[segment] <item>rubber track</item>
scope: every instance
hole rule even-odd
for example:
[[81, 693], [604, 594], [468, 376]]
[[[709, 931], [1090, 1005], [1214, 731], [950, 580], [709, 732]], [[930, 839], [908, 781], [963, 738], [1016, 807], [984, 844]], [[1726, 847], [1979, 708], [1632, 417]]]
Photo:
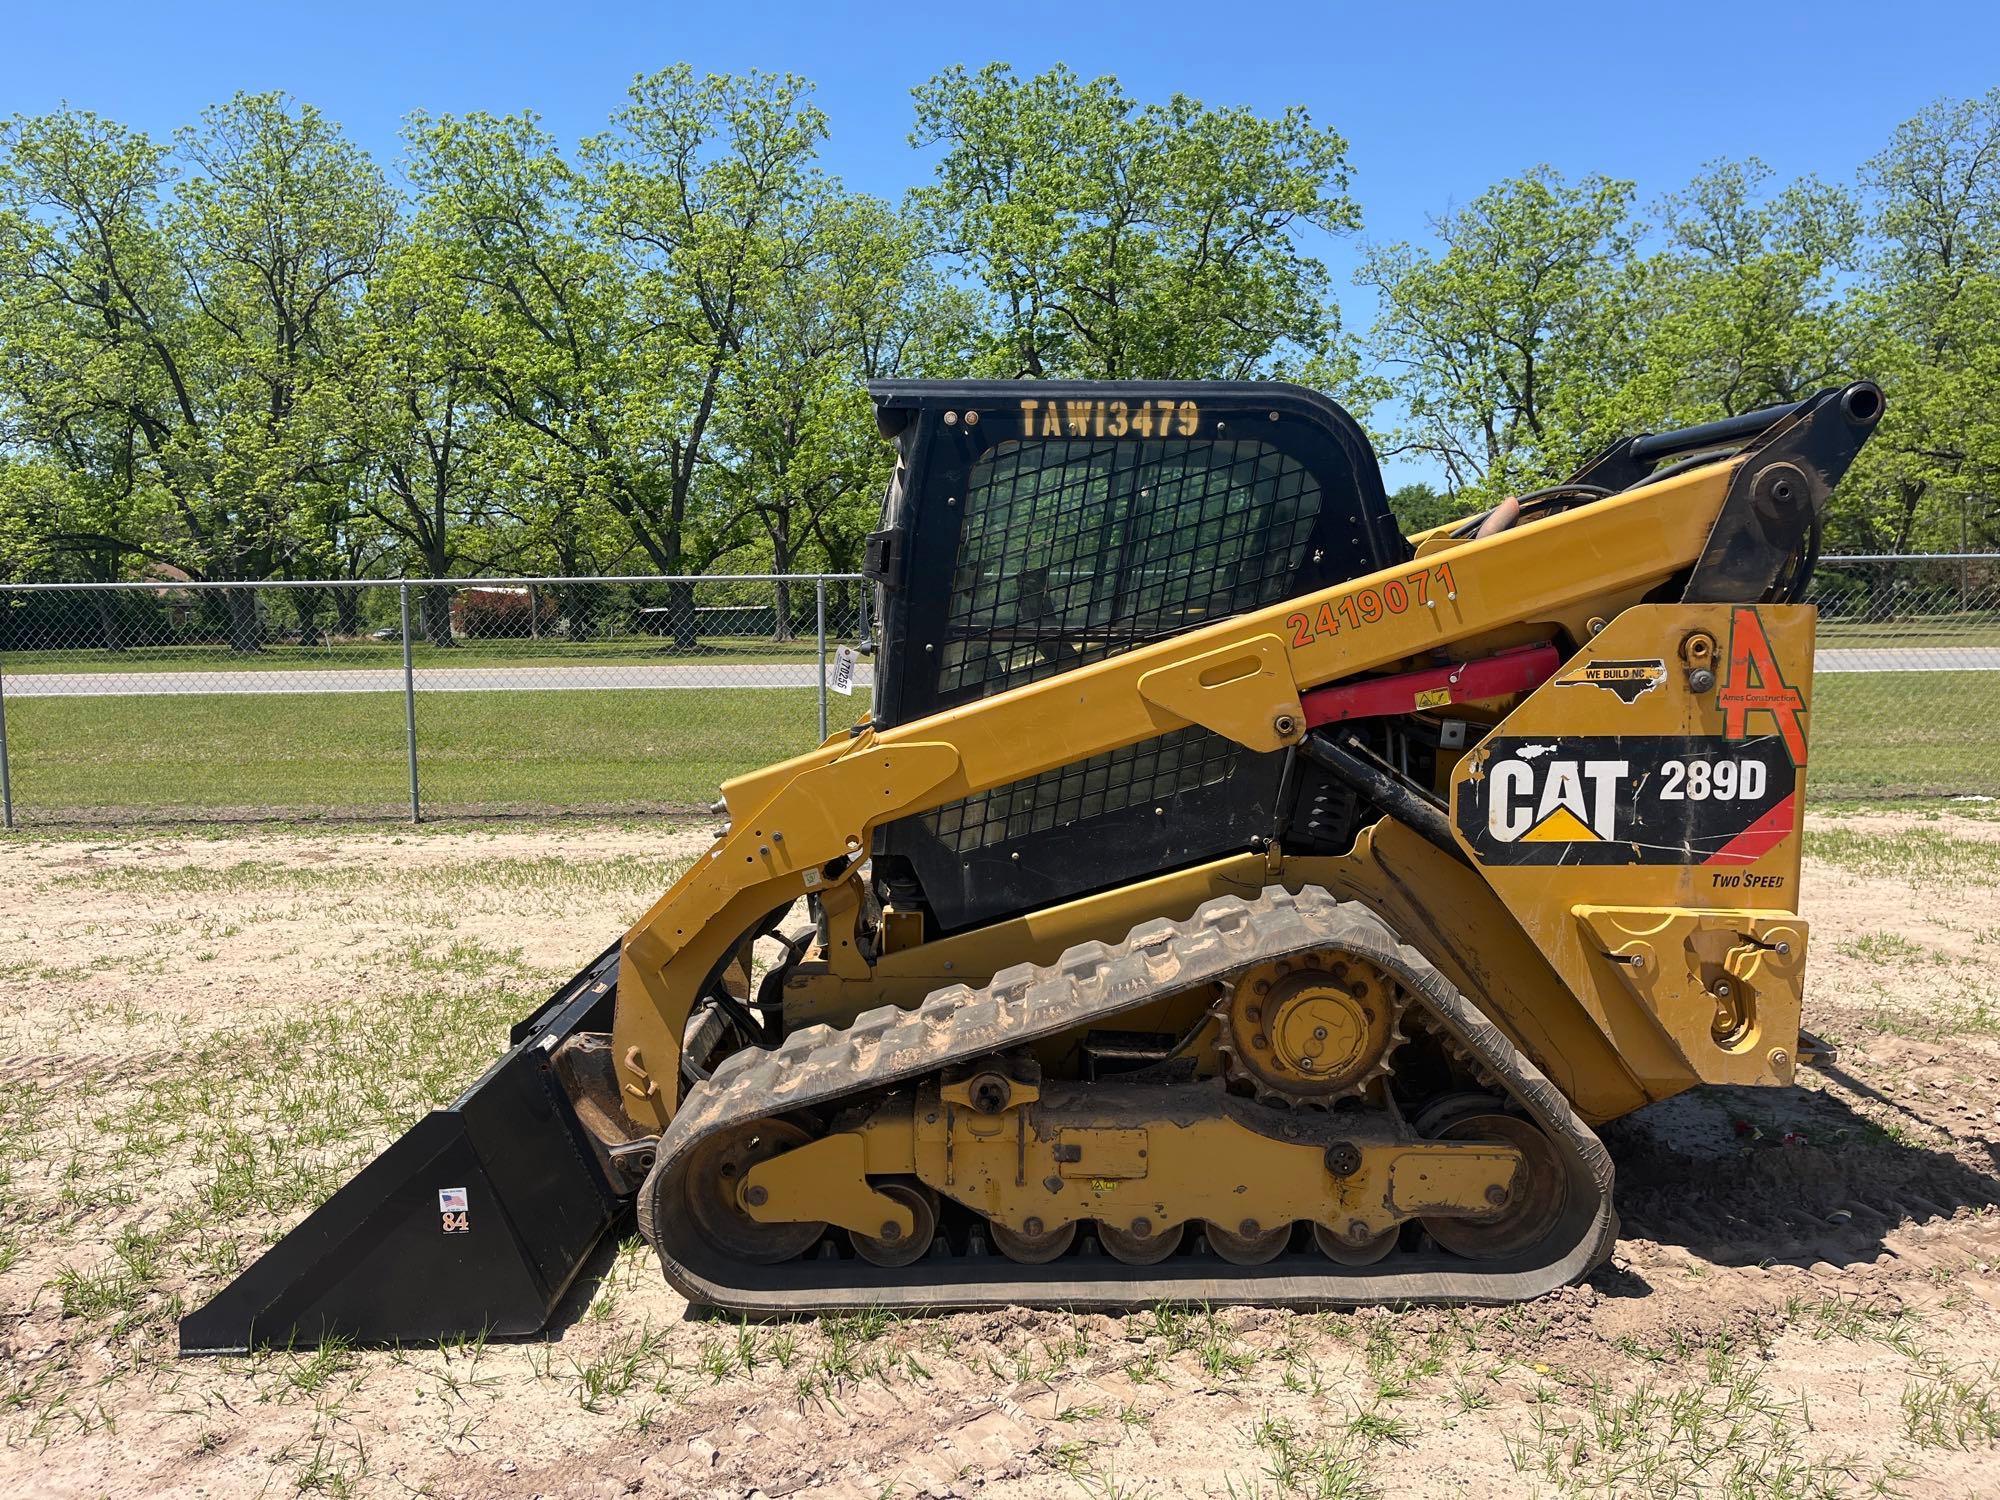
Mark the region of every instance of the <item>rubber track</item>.
[[[1403, 944], [1371, 911], [1310, 886], [1297, 894], [1273, 886], [1253, 901], [1231, 896], [1208, 901], [1188, 921], [1148, 920], [1115, 946], [1093, 941], [1067, 950], [1053, 965], [1008, 967], [979, 989], [956, 985], [935, 992], [914, 1009], [883, 1007], [863, 1014], [845, 1029], [815, 1026], [792, 1034], [778, 1049], [739, 1051], [690, 1092], [659, 1142], [654, 1169], [637, 1196], [640, 1231], [658, 1250], [667, 1279], [692, 1302], [748, 1313], [1040, 1305], [1104, 1309], [1168, 1301], [1325, 1306], [1415, 1302], [1495, 1303], [1530, 1299], [1582, 1278], [1609, 1256], [1616, 1238], [1610, 1156], [1555, 1086], [1421, 955]], [[1207, 1255], [1178, 1255], [1152, 1267], [1131, 1267], [1103, 1255], [1069, 1255], [1043, 1266], [1022, 1266], [999, 1256], [929, 1256], [903, 1269], [880, 1268], [855, 1258], [804, 1258], [772, 1266], [746, 1266], [711, 1249], [679, 1210], [690, 1151], [714, 1132], [800, 1111], [820, 1111], [852, 1097], [931, 1075], [952, 1064], [1101, 1022], [1160, 998], [1217, 980], [1248, 965], [1325, 948], [1350, 950], [1395, 974], [1438, 1029], [1490, 1073], [1563, 1150], [1572, 1177], [1568, 1210], [1541, 1245], [1510, 1262], [1470, 1262], [1441, 1251], [1397, 1253], [1375, 1266], [1350, 1270], [1311, 1252], [1291, 1252], [1259, 1268], [1238, 1268]]]

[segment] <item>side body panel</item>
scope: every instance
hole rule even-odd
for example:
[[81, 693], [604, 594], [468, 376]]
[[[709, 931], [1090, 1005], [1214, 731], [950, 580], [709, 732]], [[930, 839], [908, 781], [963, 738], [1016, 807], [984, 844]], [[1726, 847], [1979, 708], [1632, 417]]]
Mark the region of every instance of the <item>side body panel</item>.
[[1791, 1082], [1807, 932], [1797, 910], [1802, 810], [1807, 766], [1814, 612], [1809, 606], [1673, 605], [1638, 607], [1619, 616], [1459, 762], [1453, 774], [1453, 832], [1488, 884], [1655, 1098], [1691, 1083], [1782, 1084]]

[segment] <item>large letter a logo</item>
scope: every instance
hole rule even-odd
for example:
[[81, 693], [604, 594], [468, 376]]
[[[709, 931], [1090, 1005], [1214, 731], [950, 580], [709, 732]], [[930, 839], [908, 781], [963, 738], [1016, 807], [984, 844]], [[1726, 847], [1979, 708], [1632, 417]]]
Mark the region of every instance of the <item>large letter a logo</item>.
[[1716, 699], [1725, 712], [1725, 738], [1734, 741], [1749, 737], [1748, 719], [1752, 713], [1770, 713], [1795, 766], [1807, 763], [1808, 746], [1803, 717], [1805, 711], [1802, 692], [1785, 682], [1756, 609], [1739, 606], [1733, 611], [1727, 677]]

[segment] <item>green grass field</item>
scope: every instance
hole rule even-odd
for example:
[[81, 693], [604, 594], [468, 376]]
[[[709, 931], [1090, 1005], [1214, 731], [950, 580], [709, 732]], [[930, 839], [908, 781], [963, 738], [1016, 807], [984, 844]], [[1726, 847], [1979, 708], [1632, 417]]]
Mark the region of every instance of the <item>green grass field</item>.
[[[406, 814], [408, 802], [403, 701], [400, 695], [368, 693], [18, 699], [7, 704], [16, 817], [22, 824], [175, 814]], [[810, 689], [734, 689], [705, 692], [586, 691], [418, 694], [417, 711], [421, 784], [426, 812], [608, 810], [708, 805], [722, 779], [808, 748], [817, 740], [816, 692]]]
[[1814, 679], [1810, 795], [1813, 799], [1956, 795], [2000, 795], [2000, 672], [1827, 673]]
[[[403, 704], [399, 695], [370, 693], [12, 699], [7, 714], [17, 819], [24, 825], [226, 815], [396, 815], [407, 808]], [[816, 693], [809, 689], [729, 689], [712, 691], [589, 691], [419, 694], [417, 701], [421, 783], [426, 813], [612, 811], [707, 805], [725, 778], [811, 747], [816, 737]], [[2000, 793], [2000, 672], [1826, 674], [1815, 683], [1811, 793], [1818, 802]], [[835, 699], [836, 720], [863, 701]]]
[[2000, 621], [1990, 611], [1955, 615], [1935, 615], [1888, 621], [1853, 621], [1823, 618], [1817, 628], [1817, 644], [1821, 649], [1852, 648], [1905, 648], [1989, 647], [2000, 646]]
[[[781, 643], [766, 637], [703, 637], [693, 649], [678, 649], [665, 637], [627, 635], [605, 640], [573, 642], [560, 639], [464, 640], [448, 648], [420, 641], [413, 644], [412, 665], [421, 668], [476, 668], [534, 666], [797, 663], [817, 660], [817, 640], [812, 637]], [[7, 674], [85, 673], [96, 674], [176, 672], [341, 670], [361, 668], [401, 669], [401, 641], [346, 640], [323, 648], [277, 643], [255, 652], [239, 653], [215, 644], [134, 647], [119, 651], [88, 649], [8, 652], [3, 661]]]

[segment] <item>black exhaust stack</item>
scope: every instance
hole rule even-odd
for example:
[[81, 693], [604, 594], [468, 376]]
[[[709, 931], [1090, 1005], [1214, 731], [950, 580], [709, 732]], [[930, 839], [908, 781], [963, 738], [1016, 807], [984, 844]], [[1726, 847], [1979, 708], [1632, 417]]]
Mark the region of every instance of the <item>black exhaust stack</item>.
[[608, 1176], [569, 1103], [552, 1061], [557, 1048], [574, 1032], [609, 1030], [620, 951], [616, 944], [513, 1029], [509, 1051], [453, 1103], [426, 1116], [179, 1327], [181, 1354], [240, 1354], [259, 1347], [313, 1346], [330, 1339], [374, 1344], [533, 1334], [542, 1328], [603, 1237], [625, 1214], [630, 1198]]

